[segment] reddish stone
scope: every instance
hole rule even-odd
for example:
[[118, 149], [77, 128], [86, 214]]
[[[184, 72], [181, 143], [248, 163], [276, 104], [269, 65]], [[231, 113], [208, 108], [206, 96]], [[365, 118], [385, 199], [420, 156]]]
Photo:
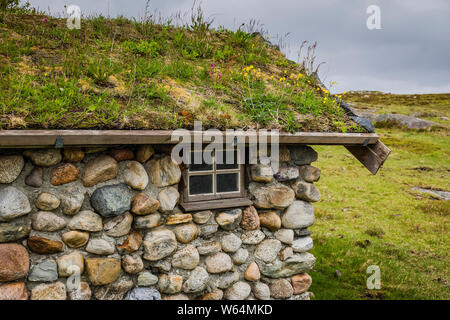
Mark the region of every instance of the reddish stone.
[[112, 156], [116, 161], [133, 160], [134, 158], [134, 153], [132, 150], [128, 149], [114, 149], [110, 151], [111, 158]]
[[13, 281], [27, 276], [29, 269], [30, 265], [29, 260], [29, 255], [25, 247], [21, 245], [14, 243], [7, 244], [0, 244], [0, 282]]
[[24, 283], [22, 282], [17, 282], [15, 283], [10, 283], [3, 285], [0, 286], [0, 301], [3, 300], [28, 300], [28, 296], [27, 289]]
[[56, 167], [51, 171], [51, 175], [50, 182], [51, 184], [56, 186], [69, 183], [77, 180], [80, 178], [80, 174], [79, 170], [72, 164], [70, 163], [66, 163]]
[[63, 245], [61, 241], [56, 241], [36, 236], [31, 236], [27, 241], [28, 246], [31, 251], [35, 253], [42, 254], [52, 254], [62, 252], [63, 248]]
[[122, 244], [117, 247], [120, 252], [129, 253], [131, 253], [138, 250], [139, 249], [142, 242], [142, 237], [141, 233], [137, 231], [134, 231], [129, 234], [127, 238]]
[[301, 294], [307, 291], [311, 285], [312, 283], [312, 278], [306, 273], [301, 273], [303, 274], [298, 274], [291, 277], [291, 282], [294, 290], [294, 294]]
[[144, 193], [139, 193], [133, 197], [131, 204], [131, 212], [135, 213], [137, 215], [147, 215], [153, 213], [155, 213], [159, 208], [160, 204], [158, 200], [150, 197]]
[[243, 229], [248, 230], [254, 230], [259, 229], [260, 225], [260, 220], [256, 209], [252, 206], [249, 207], [243, 211], [242, 219], [240, 223], [240, 225]]

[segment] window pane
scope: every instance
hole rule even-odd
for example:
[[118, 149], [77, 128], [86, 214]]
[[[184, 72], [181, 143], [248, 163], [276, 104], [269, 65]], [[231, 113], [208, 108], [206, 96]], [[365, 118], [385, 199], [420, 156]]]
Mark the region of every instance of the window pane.
[[205, 194], [209, 194], [213, 193], [213, 179], [212, 175], [199, 175], [197, 176], [189, 176], [189, 194], [192, 195]]
[[226, 174], [217, 174], [217, 189], [217, 193], [239, 191], [239, 184], [238, 186], [239, 181], [238, 178], [239, 174], [237, 173], [228, 173]]
[[[202, 171], [211, 170], [213, 169], [212, 165], [209, 165], [203, 162], [203, 152], [199, 151], [200, 152], [191, 152], [191, 163], [189, 167], [189, 170], [192, 171]], [[195, 162], [195, 155], [193, 154], [197, 154], [197, 156], [201, 161], [201, 163], [197, 164]]]
[[[228, 150], [226, 151], [217, 151], [216, 158], [217, 159], [219, 159], [221, 152], [223, 155], [223, 164], [216, 164], [216, 170], [222, 170], [237, 169], [238, 167], [238, 163], [237, 150]], [[232, 158], [232, 163], [228, 163], [227, 158], [228, 157]]]

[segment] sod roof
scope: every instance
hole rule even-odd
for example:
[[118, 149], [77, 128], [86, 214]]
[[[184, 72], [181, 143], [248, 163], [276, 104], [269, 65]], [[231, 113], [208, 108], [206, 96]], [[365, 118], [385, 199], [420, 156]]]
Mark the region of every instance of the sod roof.
[[282, 52], [258, 34], [250, 34], [240, 30], [212, 29], [200, 21], [189, 26], [178, 27], [147, 22], [138, 22], [123, 18], [110, 19], [98, 17], [81, 20], [81, 30], [68, 30], [66, 20], [29, 12], [0, 13], [0, 129], [156, 129], [161, 130], [193, 127], [194, 120], [201, 120], [204, 128], [279, 129], [286, 132], [368, 132], [348, 116], [345, 111], [314, 75], [298, 64], [288, 60]]

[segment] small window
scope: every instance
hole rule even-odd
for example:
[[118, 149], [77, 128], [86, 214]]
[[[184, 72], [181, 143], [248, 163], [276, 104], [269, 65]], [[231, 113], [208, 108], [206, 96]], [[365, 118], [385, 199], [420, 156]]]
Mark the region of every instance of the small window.
[[[223, 199], [240, 198], [245, 197], [244, 184], [244, 166], [238, 164], [239, 154], [239, 150], [221, 150], [211, 154], [212, 164], [207, 164], [203, 162], [203, 152], [191, 152], [191, 164], [187, 166], [183, 173], [184, 179], [183, 201], [188, 202]], [[201, 158], [202, 164], [193, 164], [196, 156], [198, 161]], [[227, 164], [227, 159], [233, 159], [233, 164]], [[222, 158], [223, 164], [217, 161]]]

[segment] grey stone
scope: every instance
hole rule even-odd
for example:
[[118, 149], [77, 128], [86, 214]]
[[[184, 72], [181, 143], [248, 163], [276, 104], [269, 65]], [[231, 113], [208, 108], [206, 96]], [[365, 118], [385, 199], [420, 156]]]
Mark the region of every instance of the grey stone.
[[149, 180], [147, 173], [145, 169], [139, 162], [135, 161], [125, 161], [125, 169], [123, 173], [124, 180], [127, 185], [136, 190], [143, 190], [147, 187]]
[[279, 240], [273, 239], [267, 239], [258, 244], [255, 250], [255, 257], [261, 260], [266, 263], [269, 263], [274, 261], [277, 257], [282, 247], [281, 243]]
[[158, 194], [158, 199], [160, 203], [160, 207], [159, 209], [160, 211], [165, 213], [172, 212], [179, 201], [180, 195], [177, 189], [173, 187], [169, 187], [160, 191], [159, 196]]
[[231, 287], [227, 289], [224, 295], [225, 299], [228, 300], [244, 300], [250, 295], [251, 289], [250, 285], [245, 282], [241, 281], [234, 283]]
[[48, 232], [52, 232], [57, 231], [63, 229], [66, 225], [66, 221], [62, 218], [51, 212], [44, 211], [40, 211], [32, 215], [32, 227], [34, 230]]
[[187, 224], [177, 225], [174, 229], [173, 231], [175, 234], [178, 241], [182, 243], [186, 244], [192, 241], [197, 238], [199, 231], [198, 232], [198, 227], [193, 223], [189, 223]]
[[295, 199], [295, 195], [294, 191], [290, 188], [280, 183], [270, 184], [264, 184], [253, 182], [249, 184], [249, 192], [252, 196], [254, 206], [258, 208], [265, 209], [283, 209], [287, 207], [292, 204]]
[[125, 213], [125, 214], [115, 217], [106, 221], [104, 225], [104, 229], [105, 233], [109, 236], [116, 237], [120, 237], [126, 235], [130, 232], [132, 223], [133, 221], [133, 216], [128, 212]]
[[381, 114], [374, 117], [373, 121], [376, 126], [383, 123], [396, 123], [409, 129], [418, 129], [416, 130], [426, 129], [434, 127], [441, 127], [441, 125], [437, 123], [430, 121], [410, 116], [395, 114], [385, 113], [387, 114]]
[[292, 146], [288, 146], [290, 152], [291, 160], [297, 165], [308, 165], [315, 161], [317, 161], [318, 156], [316, 151], [314, 151], [311, 147], [307, 146], [297, 145], [290, 145]]
[[218, 224], [205, 224], [199, 226], [199, 234], [202, 238], [207, 239], [211, 238], [218, 230]]
[[249, 254], [248, 250], [241, 248], [239, 248], [234, 254], [232, 258], [235, 265], [240, 265], [246, 262], [249, 256]]
[[125, 212], [130, 210], [132, 195], [126, 184], [120, 184], [103, 186], [95, 190], [90, 199], [91, 204], [95, 211], [104, 217], [113, 217], [121, 214]]
[[127, 277], [123, 277], [118, 280], [115, 283], [103, 286], [97, 288], [94, 293], [94, 297], [98, 300], [123, 300], [128, 291], [132, 289], [134, 285], [132, 280]]
[[248, 244], [253, 245], [258, 244], [265, 239], [265, 234], [260, 230], [251, 230], [253, 231], [248, 231], [244, 232], [241, 236], [241, 239], [244, 244]]
[[196, 268], [199, 263], [200, 259], [199, 254], [196, 248], [192, 245], [188, 245], [183, 248], [184, 249], [179, 250], [173, 255], [172, 260], [172, 266], [175, 268], [179, 268], [187, 270], [191, 270], [195, 268]]
[[307, 229], [309, 228], [302, 228], [300, 229], [295, 229], [294, 232], [297, 237], [303, 237], [308, 236], [312, 233]]
[[206, 210], [208, 211], [204, 211], [198, 212], [193, 214], [193, 219], [195, 223], [200, 224], [204, 224], [207, 222], [208, 222], [212, 215], [213, 214], [212, 211]]
[[82, 206], [84, 199], [84, 192], [78, 188], [76, 187], [68, 187], [63, 190], [60, 194], [61, 200], [61, 207], [64, 214], [69, 215], [74, 215], [78, 213]]
[[103, 225], [101, 217], [95, 213], [89, 210], [85, 210], [80, 212], [71, 219], [68, 225], [69, 229], [74, 230], [78, 230], [92, 232], [97, 232], [103, 230]]
[[170, 255], [176, 251], [177, 247], [177, 243], [175, 235], [173, 232], [163, 227], [162, 227], [155, 230], [148, 232], [145, 238], [143, 243], [145, 251], [144, 255], [144, 259], [151, 261], [155, 261], [160, 260]]
[[146, 286], [150, 286], [154, 285], [158, 283], [158, 277], [150, 272], [146, 271], [145, 271], [141, 273], [140, 273], [137, 279], [138, 283], [138, 286], [144, 287]]
[[229, 288], [229, 287], [240, 279], [240, 275], [238, 271], [237, 270], [233, 272], [226, 272], [221, 274], [218, 278], [213, 281], [213, 287], [218, 287], [216, 288], [224, 289]]
[[270, 290], [268, 285], [264, 283], [260, 282], [258, 282], [252, 285], [252, 292], [256, 299], [263, 300], [270, 300]]
[[31, 160], [34, 165], [44, 167], [49, 167], [58, 164], [62, 159], [61, 153], [59, 149], [37, 149], [35, 150], [26, 150], [23, 154]]
[[179, 293], [182, 289], [182, 283], [183, 279], [182, 276], [178, 275], [172, 275], [162, 274], [159, 278], [158, 286], [161, 292], [167, 294], [172, 294]]
[[172, 160], [170, 156], [166, 156], [161, 158], [157, 158], [153, 157], [146, 165], [147, 172], [153, 184], [158, 187], [164, 187], [176, 184], [180, 181], [181, 177], [181, 171], [177, 163]]
[[313, 247], [313, 241], [311, 237], [301, 237], [303, 238], [299, 238], [294, 241], [293, 240], [292, 247], [294, 252], [305, 252], [311, 250]]
[[294, 231], [291, 229], [280, 229], [274, 233], [275, 238], [285, 244], [291, 245], [294, 239]]
[[220, 252], [213, 255], [208, 256], [205, 260], [206, 267], [208, 272], [214, 274], [220, 273], [224, 272], [229, 271], [233, 268], [233, 264], [231, 259], [230, 256], [222, 252]]
[[52, 194], [44, 192], [40, 194], [36, 200], [35, 205], [38, 209], [45, 211], [50, 211], [55, 209], [59, 207], [60, 203], [60, 199], [56, 196]]
[[17, 179], [21, 172], [23, 168], [25, 163], [22, 155], [0, 155], [0, 183], [5, 184], [11, 183]]
[[209, 241], [211, 242], [207, 242], [201, 243], [198, 247], [197, 245], [197, 249], [200, 255], [208, 255], [222, 251], [221, 250], [221, 245], [219, 242], [215, 241]]
[[31, 207], [27, 197], [23, 192], [16, 188], [11, 186], [8, 186], [0, 190], [0, 222], [5, 222], [10, 221], [16, 218], [27, 214], [31, 211]]
[[292, 166], [286, 166], [284, 167], [280, 167], [278, 172], [274, 175], [275, 179], [281, 182], [283, 182], [293, 180], [298, 178], [299, 176], [299, 171], [298, 167]]
[[40, 167], [34, 167], [30, 173], [25, 179], [25, 184], [32, 187], [38, 188], [42, 186], [43, 182], [43, 169]]
[[28, 277], [28, 280], [34, 282], [52, 282], [57, 280], [58, 278], [57, 263], [53, 260], [49, 259], [42, 262], [33, 266], [30, 273]]
[[285, 228], [296, 229], [305, 228], [311, 226], [314, 222], [314, 211], [313, 207], [310, 203], [300, 200], [295, 201], [287, 208], [282, 216], [282, 226]]
[[91, 238], [88, 243], [85, 250], [90, 253], [100, 255], [109, 255], [114, 253], [115, 251], [115, 244], [113, 240], [105, 237], [103, 238]]
[[224, 235], [221, 240], [221, 244], [223, 251], [230, 253], [233, 253], [237, 251], [240, 247], [242, 243], [242, 241], [239, 237], [232, 233], [230, 234]]
[[315, 167], [309, 165], [299, 166], [299, 171], [300, 175], [304, 181], [312, 183], [318, 181], [320, 178], [321, 170]]
[[6, 223], [0, 223], [0, 243], [13, 242], [24, 238], [29, 235], [31, 230], [30, 223], [24, 219], [19, 219]]
[[320, 191], [316, 188], [314, 184], [299, 179], [294, 182], [291, 183], [291, 186], [294, 191], [296, 195], [296, 198], [302, 200], [310, 202], [315, 202], [319, 201], [321, 196]]
[[261, 261], [257, 261], [261, 274], [267, 277], [272, 278], [284, 278], [288, 277], [308, 271], [312, 269], [316, 261], [315, 257], [311, 253], [303, 253], [295, 254], [284, 261], [277, 260], [272, 263], [265, 263]]
[[241, 222], [242, 216], [242, 210], [240, 209], [235, 209], [227, 211], [218, 213], [215, 218], [216, 222], [219, 224], [222, 229], [229, 231], [233, 230], [238, 227], [240, 222]]
[[145, 216], [135, 218], [134, 227], [136, 229], [141, 229], [139, 230], [145, 229], [149, 229], [154, 228], [161, 225], [163, 223], [163, 219], [159, 213], [156, 213]]
[[153, 288], [135, 288], [128, 292], [128, 293], [125, 300], [161, 300], [161, 296], [158, 290], [157, 290]]
[[209, 274], [208, 273], [205, 269], [201, 267], [196, 267], [191, 273], [188, 279], [184, 282], [183, 287], [183, 291], [186, 293], [200, 292], [200, 291], [204, 290], [206, 285], [209, 278]]
[[260, 164], [255, 164], [257, 165], [252, 165], [250, 168], [251, 175], [251, 179], [256, 182], [260, 182], [267, 183], [271, 182], [273, 179], [273, 175], [274, 173], [271, 166], [270, 165]]
[[142, 260], [140, 256], [136, 254], [132, 255], [128, 255], [122, 256], [122, 267], [124, 271], [130, 274], [136, 274], [140, 272], [144, 269], [144, 265]]

